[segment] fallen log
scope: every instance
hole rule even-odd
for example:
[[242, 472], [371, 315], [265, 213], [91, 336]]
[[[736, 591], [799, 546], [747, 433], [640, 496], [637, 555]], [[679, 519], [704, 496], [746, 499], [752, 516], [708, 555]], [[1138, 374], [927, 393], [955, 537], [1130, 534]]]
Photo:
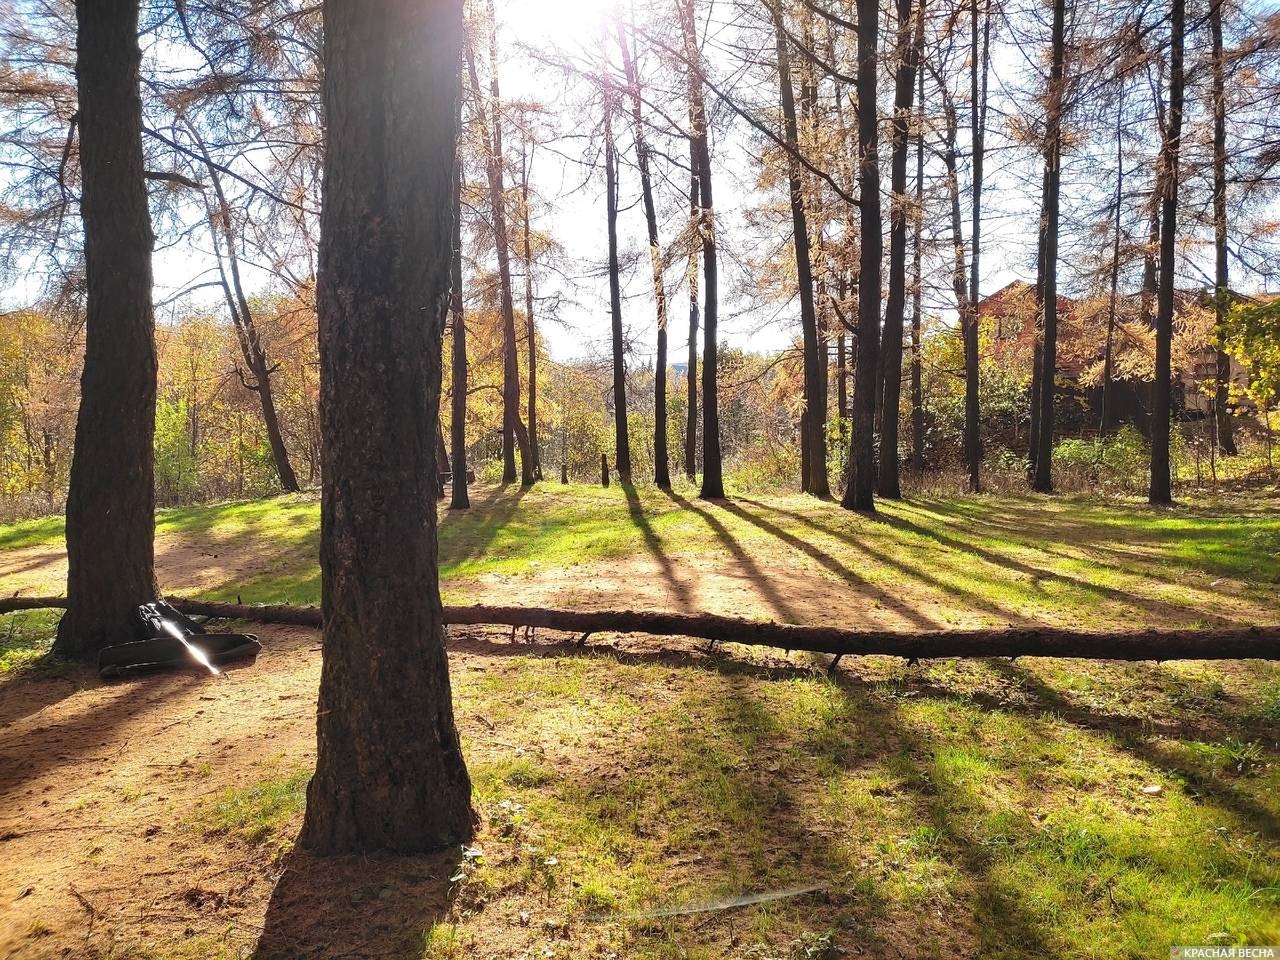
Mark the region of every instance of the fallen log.
[[[444, 620], [452, 625], [499, 625], [550, 629], [587, 635], [597, 633], [640, 633], [658, 636], [676, 636], [844, 656], [849, 655], [890, 655], [909, 659], [1021, 657], [1056, 657], [1126, 661], [1280, 659], [1280, 626], [1225, 627], [1202, 629], [1151, 629], [1095, 633], [1050, 626], [1015, 626], [962, 630], [907, 632], [788, 624], [715, 615], [632, 611], [579, 611], [548, 608], [476, 605], [444, 607]], [[274, 605], [258, 606], [171, 598], [170, 603], [183, 613], [221, 618], [320, 627], [321, 609], [313, 606]], [[66, 606], [63, 598], [0, 598], [0, 612]]]

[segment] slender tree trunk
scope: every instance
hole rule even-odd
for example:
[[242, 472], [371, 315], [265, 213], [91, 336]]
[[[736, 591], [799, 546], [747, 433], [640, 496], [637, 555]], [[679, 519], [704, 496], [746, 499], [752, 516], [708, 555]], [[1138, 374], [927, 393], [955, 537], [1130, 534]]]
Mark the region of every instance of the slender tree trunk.
[[1117, 107], [1115, 136], [1116, 146], [1117, 176], [1113, 215], [1113, 236], [1107, 328], [1104, 350], [1104, 363], [1102, 393], [1102, 406], [1099, 430], [1100, 436], [1105, 436], [1111, 432], [1114, 413], [1114, 340], [1117, 316], [1122, 228], [1123, 185], [1125, 176], [1123, 146], [1123, 115], [1124, 89], [1121, 85]]
[[[923, 391], [922, 293], [923, 289], [922, 256], [922, 233], [924, 214], [924, 70], [917, 70], [917, 118], [915, 188], [915, 204], [913, 230], [911, 352], [911, 390], [912, 458], [913, 467], [918, 473], [924, 471], [925, 461]], [[924, 0], [921, 1], [916, 27], [917, 46], [923, 48]]]
[[[1230, 292], [1229, 285], [1227, 238], [1226, 119], [1222, 17], [1222, 0], [1210, 0], [1210, 23], [1212, 38], [1213, 175], [1214, 179], [1213, 210], [1215, 242], [1215, 324], [1218, 342], [1221, 343], [1225, 330]], [[1214, 403], [1219, 450], [1225, 455], [1234, 456], [1237, 452], [1233, 421], [1229, 410], [1231, 375], [1231, 358], [1220, 345], [1216, 351], [1216, 369]]]
[[626, 387], [625, 350], [620, 287], [617, 228], [618, 208], [617, 156], [612, 127], [612, 93], [605, 89], [605, 150], [609, 288], [612, 335], [612, 361], [615, 434], [615, 469], [623, 482], [631, 479]]
[[657, 315], [657, 353], [655, 367], [654, 450], [655, 484], [663, 490], [671, 487], [667, 430], [667, 398], [668, 332], [667, 302], [663, 270], [663, 260], [650, 172], [649, 151], [643, 121], [641, 92], [633, 55], [620, 19], [615, 26], [631, 103], [632, 121], [650, 254], [651, 275]]
[[1170, 88], [1168, 117], [1158, 170], [1162, 181], [1159, 282], [1156, 327], [1156, 351], [1151, 453], [1151, 475], [1149, 502], [1154, 505], [1172, 504], [1170, 445], [1171, 421], [1171, 354], [1173, 325], [1179, 167], [1184, 95], [1184, 70], [1185, 0], [1171, 0], [1170, 71]]
[[980, 302], [981, 260], [982, 197], [983, 193], [991, 12], [990, 0], [983, 0], [981, 17], [979, 10], [980, 0], [971, 0], [971, 56], [970, 69], [972, 170], [969, 290], [969, 300], [975, 307]]
[[[688, 353], [686, 370], [687, 418], [684, 456], [686, 477], [692, 485], [696, 478], [697, 463], [699, 413], [698, 394], [698, 353], [697, 348], [699, 329], [699, 255], [700, 243], [694, 238], [700, 235], [700, 231], [691, 237], [686, 280], [688, 287], [689, 327]], [[696, 147], [691, 139], [690, 144], [691, 178], [690, 187], [690, 223], [697, 230], [699, 201], [699, 178], [697, 170]]]
[[[490, 197], [491, 219], [499, 277], [500, 309], [503, 326], [503, 373], [502, 396], [503, 418], [503, 464], [502, 483], [508, 484], [516, 481], [516, 448], [520, 453], [520, 478], [522, 486], [531, 486], [535, 481], [532, 456], [519, 411], [520, 389], [510, 259], [510, 240], [507, 223], [503, 177], [503, 142], [499, 84], [497, 73], [497, 45], [495, 36], [491, 36], [489, 98], [493, 113], [491, 123], [485, 112], [475, 64], [475, 58], [469, 42], [466, 46], [466, 56], [476, 109], [485, 145], [485, 163]], [[489, 4], [492, 24], [492, 3]]]
[[451, 270], [451, 295], [450, 299], [452, 336], [451, 345], [451, 420], [452, 476], [450, 509], [468, 509], [470, 505], [467, 478], [468, 470], [466, 440], [466, 426], [468, 375], [466, 349], [465, 307], [462, 265], [462, 243], [460, 205], [463, 184], [461, 165], [459, 162], [455, 190], [455, 212], [453, 220], [453, 254]]
[[537, 399], [538, 391], [537, 362], [538, 345], [534, 309], [534, 295], [533, 280], [534, 262], [531, 239], [531, 215], [529, 190], [530, 158], [522, 147], [521, 166], [522, 175], [521, 186], [523, 236], [522, 240], [525, 280], [526, 331], [528, 388], [527, 399], [528, 450], [531, 457], [534, 477], [538, 480], [543, 479], [540, 458], [540, 447], [538, 439]]
[[1052, 491], [1052, 462], [1056, 392], [1057, 302], [1057, 266], [1059, 241], [1062, 135], [1062, 117], [1064, 105], [1065, 63], [1065, 0], [1054, 0], [1052, 35], [1052, 58], [1049, 79], [1049, 103], [1045, 153], [1044, 186], [1044, 243], [1041, 249], [1043, 259], [1043, 341], [1041, 352], [1040, 408], [1033, 489], [1044, 494]]
[[[877, 478], [877, 492], [882, 498], [901, 499], [898, 447], [902, 378], [902, 355], [906, 293], [907, 200], [906, 189], [909, 130], [920, 51], [920, 34], [912, 28], [912, 0], [896, 0], [898, 61], [895, 73], [894, 113], [891, 140], [891, 214], [888, 287], [882, 340], [883, 406], [880, 415], [880, 460]], [[922, 21], [924, 12], [921, 8], [917, 15]]]
[[[806, 414], [802, 419], [803, 475], [802, 490], [820, 498], [830, 497], [826, 449], [826, 417], [818, 402], [825, 394], [813, 284], [812, 261], [800, 170], [793, 154], [787, 159], [790, 202], [803, 346], [804, 395]], [[798, 130], [788, 47], [781, 11], [775, 2], [769, 6], [774, 24], [784, 140], [792, 151], [799, 150]]]
[[151, 256], [153, 237], [144, 178], [139, 87], [138, 0], [77, 0], [77, 65], [85, 265], [87, 277], [86, 346], [66, 515], [68, 610], [59, 624], [53, 652], [61, 657], [91, 659], [105, 646], [134, 639], [134, 609], [157, 596], [153, 562], [154, 512], [153, 448], [156, 382]]
[[878, 145], [877, 86], [878, 3], [873, 0], [857, 0], [858, 29], [857, 97], [861, 108], [858, 112], [859, 156], [858, 186], [860, 199], [857, 358], [853, 404], [853, 433], [850, 450], [850, 478], [841, 504], [847, 509], [873, 512], [875, 469], [875, 397], [877, 388], [882, 248]]
[[703, 473], [700, 497], [704, 499], [723, 499], [724, 492], [718, 408], [717, 376], [718, 372], [718, 268], [711, 168], [703, 87], [692, 0], [679, 0], [678, 7], [685, 50], [685, 58], [689, 66], [689, 89], [692, 148], [695, 154], [699, 193], [698, 228], [701, 239], [704, 289], [702, 383], [703, 424]]
[[318, 296], [324, 449], [321, 554], [324, 650], [318, 709], [317, 768], [309, 786], [300, 845], [325, 855], [378, 850], [407, 853], [441, 849], [470, 839], [473, 829], [469, 781], [453, 716], [437, 571], [436, 460], [435, 440], [441, 384], [442, 332], [449, 301], [455, 211], [458, 68], [463, 29], [461, 0], [324, 0], [324, 43], [326, 139]]

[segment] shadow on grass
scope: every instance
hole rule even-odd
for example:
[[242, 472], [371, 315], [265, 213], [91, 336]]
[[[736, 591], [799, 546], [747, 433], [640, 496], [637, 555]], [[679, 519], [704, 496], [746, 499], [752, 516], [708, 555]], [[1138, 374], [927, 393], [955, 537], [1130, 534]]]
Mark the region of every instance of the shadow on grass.
[[632, 522], [640, 532], [647, 549], [659, 566], [663, 577], [670, 587], [671, 592], [681, 612], [692, 612], [693, 604], [688, 584], [677, 575], [673, 564], [663, 547], [662, 542], [645, 511], [645, 507], [633, 483], [623, 479], [620, 483], [627, 501], [628, 513]]
[[426, 952], [448, 946], [453, 930], [442, 922], [449, 912], [450, 879], [461, 860], [457, 849], [430, 856], [394, 857], [364, 856], [321, 858], [295, 848], [285, 859], [283, 872], [274, 889], [268, 905], [262, 933], [253, 956], [256, 960], [299, 960], [303, 958], [459, 956], [463, 954]]

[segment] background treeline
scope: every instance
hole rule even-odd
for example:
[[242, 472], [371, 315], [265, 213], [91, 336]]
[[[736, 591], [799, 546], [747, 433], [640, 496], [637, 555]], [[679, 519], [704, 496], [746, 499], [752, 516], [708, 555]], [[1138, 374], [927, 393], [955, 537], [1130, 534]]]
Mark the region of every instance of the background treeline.
[[[464, 52], [457, 289], [448, 338], [463, 345], [461, 364], [445, 362], [444, 443], [486, 479], [598, 478], [601, 454], [621, 474], [702, 488], [792, 486], [821, 495], [868, 476], [883, 496], [906, 484], [1142, 488], [1164, 449], [1174, 479], [1208, 481], [1268, 470], [1277, 375], [1276, 246], [1280, 143], [1280, 13], [1234, 0], [1134, 4], [1094, 0], [733, 0], [649, 0], [620, 6], [564, 46], [524, 41], [519, 9], [473, 0]], [[157, 0], [143, 5], [143, 128], [157, 249], [158, 319], [157, 497], [162, 504], [296, 489], [319, 482], [314, 298], [322, 131], [319, 9], [293, 0]], [[10, 307], [0, 314], [0, 514], [57, 512], [65, 495], [78, 390], [84, 295], [72, 4], [43, 0], [5, 9], [0, 57], [0, 254]], [[717, 321], [741, 335], [761, 332], [779, 349], [727, 347]], [[995, 307], [986, 299], [1011, 276], [1035, 278]], [[465, 399], [454, 444], [448, 436], [454, 392]], [[572, 345], [575, 361], [552, 359], [548, 339]], [[505, 92], [500, 79], [534, 77]]]

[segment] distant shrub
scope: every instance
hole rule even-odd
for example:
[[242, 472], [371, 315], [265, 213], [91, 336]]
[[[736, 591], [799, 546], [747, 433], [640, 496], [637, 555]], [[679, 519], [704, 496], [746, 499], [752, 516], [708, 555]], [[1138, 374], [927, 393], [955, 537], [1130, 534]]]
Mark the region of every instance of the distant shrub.
[[1114, 436], [1100, 439], [1071, 438], [1060, 441], [1054, 450], [1055, 483], [1065, 488], [1099, 486], [1113, 489], [1136, 490], [1144, 488], [1149, 478], [1150, 454], [1147, 442], [1133, 425], [1124, 425]]

